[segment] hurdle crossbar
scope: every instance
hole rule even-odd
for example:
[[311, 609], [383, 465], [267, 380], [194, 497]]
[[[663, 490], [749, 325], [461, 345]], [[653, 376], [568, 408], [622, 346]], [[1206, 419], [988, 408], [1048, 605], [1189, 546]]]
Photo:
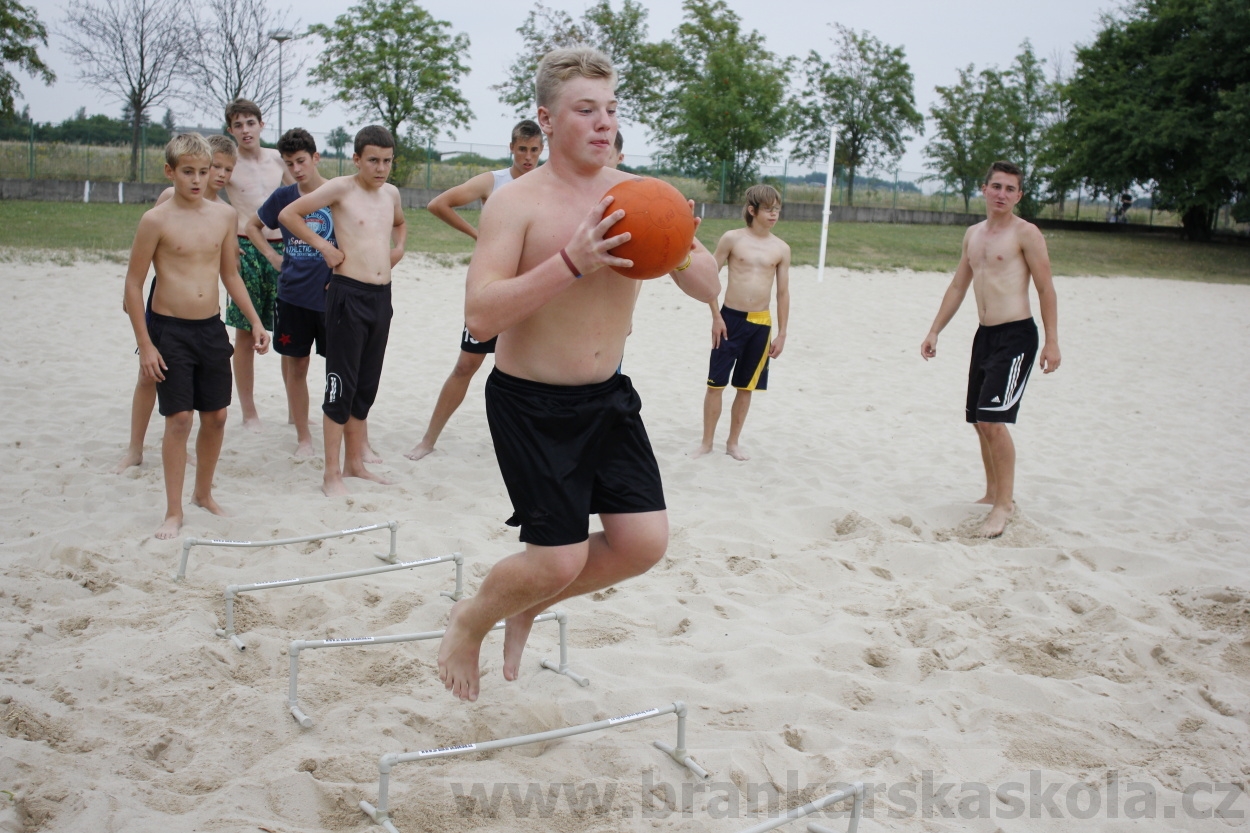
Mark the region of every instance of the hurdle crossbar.
[[[830, 794], [797, 808], [791, 810], [785, 815], [762, 823], [740, 832], [743, 833], [764, 833], [849, 799], [853, 799], [851, 814], [848, 822], [847, 833], [857, 833], [859, 821], [861, 817], [864, 792], [864, 783], [856, 782], [845, 789]], [[834, 833], [831, 830], [815, 823], [808, 823], [808, 833]]]
[[670, 714], [677, 714], [677, 740], [674, 748], [655, 740], [653, 745], [667, 754], [676, 762], [701, 778], [706, 779], [709, 775], [691, 757], [685, 747], [685, 725], [687, 709], [683, 702], [677, 701], [670, 704], [600, 721], [516, 737], [411, 752], [383, 754], [379, 760], [379, 785], [377, 806], [361, 799], [359, 806], [374, 822], [382, 826], [390, 833], [399, 833], [389, 818], [388, 801], [389, 776], [393, 767], [401, 763], [430, 760], [535, 743], [611, 728], [616, 728], [626, 724]]
[[343, 530], [298, 537], [260, 541], [241, 541], [187, 537], [183, 539], [182, 551], [178, 570], [174, 578], [179, 582], [185, 577], [190, 551], [194, 546], [203, 546], [255, 548], [295, 544], [347, 536], [386, 528], [390, 529], [390, 541], [389, 552], [383, 557], [394, 563], [397, 552], [397, 530], [399, 525], [396, 520]]
[[234, 631], [234, 602], [237, 595], [242, 593], [352, 578], [453, 561], [457, 566], [457, 584], [456, 593], [461, 592], [459, 582], [462, 576], [463, 558], [459, 552], [448, 555], [439, 556], [408, 562], [402, 562], [344, 572], [307, 577], [268, 581], [242, 585], [228, 585], [225, 589], [225, 628], [217, 630], [217, 635], [231, 640], [240, 651], [245, 650], [245, 646]]
[[[298, 684], [299, 656], [301, 651], [322, 648], [351, 647], [364, 647], [441, 638], [446, 630], [435, 631], [393, 635], [317, 640], [295, 640], [290, 643], [289, 652], [290, 671], [288, 693], [288, 707], [292, 715], [302, 728], [311, 728], [314, 724], [313, 720], [300, 709], [298, 699]], [[535, 617], [534, 622], [557, 621], [559, 626], [560, 661], [558, 665], [548, 660], [541, 661], [541, 667], [569, 677], [582, 687], [589, 686], [589, 680], [568, 668], [567, 653], [567, 614], [562, 611], [550, 611]], [[505, 622], [499, 622], [490, 630], [498, 630], [505, 626]]]

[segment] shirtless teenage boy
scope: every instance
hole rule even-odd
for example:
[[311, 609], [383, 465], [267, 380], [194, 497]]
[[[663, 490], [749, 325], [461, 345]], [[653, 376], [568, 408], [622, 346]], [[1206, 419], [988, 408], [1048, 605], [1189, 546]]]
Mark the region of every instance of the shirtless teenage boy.
[[[499, 465], [515, 512], [507, 523], [520, 526], [525, 550], [500, 560], [484, 579], [476, 596], [456, 603], [439, 649], [438, 666], [445, 687], [461, 699], [476, 700], [479, 689], [479, 652], [484, 635], [500, 618], [505, 620], [503, 675], [514, 681], [534, 616], [560, 600], [604, 588], [649, 570], [666, 552], [668, 528], [660, 474], [639, 414], [641, 403], [628, 376], [617, 373], [636, 298], [636, 283], [611, 271], [631, 263], [608, 253], [628, 235], [604, 236], [623, 215], [602, 195], [630, 175], [607, 167], [617, 126], [614, 70], [607, 56], [588, 48], [554, 50], [541, 61], [536, 80], [538, 119], [551, 149], [548, 163], [496, 194], [484, 208], [466, 286], [466, 320], [470, 331], [482, 338], [498, 335], [495, 368], [486, 384], [487, 413]], [[683, 291], [706, 304], [720, 292], [715, 260], [696, 240], [690, 258], [672, 275]], [[589, 514], [600, 515], [604, 531], [589, 535]]]
[[[256, 332], [254, 350], [266, 352], [269, 338], [251, 303], [237, 271], [236, 227], [233, 209], [202, 199], [209, 180], [212, 153], [208, 144], [199, 134], [180, 134], [166, 146], [165, 175], [174, 183], [174, 197], [144, 214], [139, 223], [126, 276], [125, 302], [139, 348], [140, 366], [145, 377], [156, 380], [161, 415], [166, 418], [162, 455], [167, 502], [166, 518], [155, 534], [160, 540], [176, 537], [183, 523], [182, 495], [192, 411], [200, 411], [200, 428], [196, 443], [197, 465], [192, 503], [216, 514], [225, 514], [212, 495], [213, 476], [220, 451], [231, 392], [230, 356], [233, 351], [220, 318], [218, 278]], [[158, 275], [149, 318], [145, 313], [142, 292], [144, 279], [153, 265]]]
[[[225, 117], [228, 131], [239, 144], [238, 160], [226, 193], [236, 212], [240, 274], [261, 320], [267, 329], [272, 327], [278, 272], [257, 250], [247, 235], [247, 223], [261, 205], [278, 186], [293, 183], [277, 150], [260, 146], [261, 132], [264, 126], [259, 106], [245, 99], [237, 99], [226, 106]], [[261, 424], [254, 400], [254, 371], [253, 338], [248, 322], [234, 303], [227, 305], [225, 323], [236, 330], [234, 364], [235, 380], [245, 427], [259, 432]], [[265, 228], [264, 237], [281, 254], [281, 235], [277, 230]]]
[[[273, 349], [280, 355], [290, 417], [297, 434], [296, 456], [312, 456], [314, 451], [309, 425], [309, 395], [307, 378], [313, 346], [320, 356], [325, 356], [325, 295], [331, 272], [321, 254], [281, 227], [285, 248], [280, 254], [270, 246], [264, 235], [265, 227], [280, 227], [278, 217], [281, 210], [301, 196], [310, 194], [326, 182], [317, 168], [320, 158], [313, 136], [304, 129], [294, 127], [279, 138], [277, 149], [295, 184], [280, 187], [269, 196], [246, 224], [247, 234], [257, 251], [279, 270], [273, 334]], [[333, 216], [327, 207], [304, 217], [306, 224], [331, 244], [335, 244]]]
[[[514, 126], [509, 147], [514, 162], [509, 168], [480, 174], [461, 184], [441, 193], [428, 204], [427, 209], [442, 221], [476, 240], [478, 231], [454, 210], [479, 200], [484, 204], [493, 192], [536, 168], [543, 149], [542, 133], [537, 123], [527, 119]], [[496, 339], [480, 341], [473, 337], [466, 326], [463, 330], [457, 362], [441, 389], [424, 436], [405, 456], [413, 460], [419, 460], [431, 453], [446, 423], [465, 398], [471, 379], [484, 362], [486, 354], [495, 353]]]
[[[293, 235], [320, 253], [333, 272], [326, 298], [326, 385], [322, 409], [325, 457], [323, 491], [328, 497], [348, 494], [343, 476], [360, 477], [384, 484], [388, 481], [365, 468], [365, 422], [378, 390], [392, 314], [391, 270], [404, 254], [406, 226], [398, 189], [387, 182], [393, 164], [395, 141], [387, 129], [376, 125], [365, 127], [355, 135], [353, 161], [358, 170], [356, 174], [334, 178], [310, 194], [298, 198], [279, 212], [278, 221]], [[303, 218], [327, 207], [334, 217], [336, 246], [313, 231]]]
[[960, 307], [970, 284], [973, 288], [980, 325], [974, 339], [966, 404], [966, 420], [977, 429], [987, 486], [985, 495], [976, 502], [992, 506], [977, 534], [991, 539], [1002, 534], [1013, 509], [1015, 450], [1007, 425], [1014, 423], [1038, 344], [1037, 328], [1032, 318], [1029, 300], [1030, 275], [1037, 292], [1045, 336], [1038, 363], [1045, 374], [1058, 369], [1061, 360], [1057, 327], [1057, 305], [1046, 243], [1038, 227], [1013, 215], [1013, 209], [1022, 196], [1022, 171], [1012, 163], [1000, 161], [991, 165], [982, 188], [986, 201], [987, 220], [969, 228], [964, 237], [962, 257], [920, 351], [925, 360], [936, 356], [938, 336]]
[[[129, 467], [141, 465], [143, 458], [143, 447], [152, 412], [156, 404], [157, 396], [155, 380], [144, 377], [141, 367], [132, 398], [129, 445], [126, 452], [113, 471], [119, 474]], [[208, 185], [203, 199], [224, 205], [219, 193], [229, 181], [237, 158], [237, 145], [226, 135], [215, 134], [206, 138], [213, 153]], [[172, 186], [165, 189], [157, 199], [155, 205], [160, 205], [173, 197], [175, 190]], [[155, 275], [147, 296], [147, 310], [150, 314], [151, 299], [155, 290]], [[189, 462], [194, 466], [194, 459], [190, 457]], [[123, 299], [123, 312], [127, 311]]]
[[[750, 458], [740, 447], [740, 436], [754, 391], [767, 389], [769, 360], [780, 356], [785, 344], [789, 312], [788, 276], [791, 255], [789, 246], [771, 232], [780, 217], [781, 197], [771, 185], [756, 185], [747, 190], [743, 212], [746, 228], [728, 231], [719, 239], [715, 252], [718, 268], [729, 265], [724, 305], [718, 310], [715, 300], [710, 304], [712, 315], [712, 348], [703, 412], [703, 435], [701, 444], [692, 456], [702, 456], [712, 450], [716, 425], [722, 412], [722, 392], [731, 381], [737, 391], [731, 410], [730, 428], [725, 452], [740, 462]], [[772, 319], [769, 309], [775, 281], [777, 304], [777, 334], [770, 342]]]

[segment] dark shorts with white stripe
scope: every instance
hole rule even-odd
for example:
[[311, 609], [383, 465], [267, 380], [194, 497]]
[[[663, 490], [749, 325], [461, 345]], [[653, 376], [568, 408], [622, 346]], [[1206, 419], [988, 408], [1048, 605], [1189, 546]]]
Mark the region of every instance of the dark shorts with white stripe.
[[1029, 318], [997, 325], [979, 327], [973, 340], [966, 405], [966, 422], [971, 423], [987, 422], [1000, 423], [1015, 423], [1021, 399], [1037, 354], [1039, 343], [1038, 330], [1033, 319]]

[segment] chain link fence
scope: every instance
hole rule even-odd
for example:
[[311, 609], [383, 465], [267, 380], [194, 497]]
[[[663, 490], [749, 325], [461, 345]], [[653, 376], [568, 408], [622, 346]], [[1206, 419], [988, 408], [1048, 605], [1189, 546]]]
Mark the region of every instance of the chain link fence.
[[[131, 145], [82, 143], [36, 142], [33, 130], [28, 141], [0, 141], [0, 178], [109, 182], [129, 181]], [[962, 196], [923, 170], [857, 171], [853, 189], [843, 166], [836, 166], [831, 205], [984, 215], [984, 201], [978, 193], [965, 206]], [[512, 165], [508, 145], [439, 141], [408, 149], [403, 163], [406, 187], [440, 191], [462, 183], [476, 175]], [[1039, 214], [1042, 218], [1179, 226], [1179, 218], [1170, 212], [1155, 211], [1148, 195], [1138, 195], [1126, 211], [1104, 195], [1092, 200], [1087, 192], [1078, 191], [1042, 206]], [[629, 152], [628, 144], [621, 168], [667, 180], [695, 202], [724, 203], [727, 196], [727, 175], [695, 178], [666, 166], [661, 158]], [[789, 160], [759, 166], [758, 180], [776, 186], [785, 203], [823, 204], [825, 173]], [[331, 177], [353, 173], [350, 133], [311, 131], [321, 152], [321, 175]], [[164, 183], [162, 146], [144, 143], [139, 153], [138, 182]], [[1245, 231], [1233, 221], [1227, 205], [1218, 212], [1216, 228]], [[267, 145], [277, 141], [278, 129], [267, 127], [263, 139]], [[221, 131], [211, 127], [177, 128], [209, 134]], [[336, 138], [346, 142], [335, 146]]]

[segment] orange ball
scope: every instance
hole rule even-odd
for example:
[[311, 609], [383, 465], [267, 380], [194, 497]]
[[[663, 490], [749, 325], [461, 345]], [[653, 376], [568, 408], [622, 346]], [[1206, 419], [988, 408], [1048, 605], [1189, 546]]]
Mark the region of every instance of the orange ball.
[[620, 274], [634, 279], [652, 279], [669, 273], [683, 264], [691, 253], [696, 224], [689, 202], [676, 188], [664, 181], [650, 177], [626, 180], [612, 187], [606, 194], [615, 198], [606, 211], [625, 210], [625, 216], [610, 228], [606, 236], [610, 237], [629, 232], [632, 239], [610, 250], [612, 255], [633, 261], [633, 267], [613, 269]]

